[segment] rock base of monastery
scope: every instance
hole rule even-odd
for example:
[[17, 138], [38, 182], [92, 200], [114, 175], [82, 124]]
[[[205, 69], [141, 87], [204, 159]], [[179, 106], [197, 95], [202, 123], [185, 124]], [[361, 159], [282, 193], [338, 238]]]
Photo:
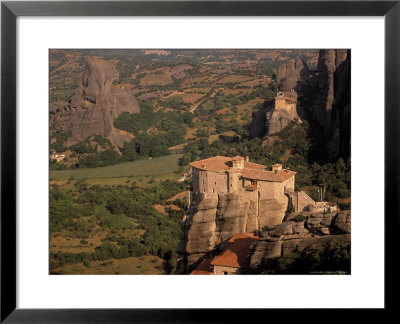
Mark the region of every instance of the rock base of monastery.
[[284, 194], [280, 199], [276, 198], [270, 199], [259, 199], [256, 191], [252, 192], [242, 190], [234, 193], [218, 194], [209, 194], [203, 195], [199, 201], [193, 201], [189, 209], [188, 216], [185, 223], [185, 249], [188, 269], [195, 264], [206, 254], [237, 233], [257, 232], [266, 226], [269, 227], [281, 223], [286, 214], [288, 203], [288, 199]]

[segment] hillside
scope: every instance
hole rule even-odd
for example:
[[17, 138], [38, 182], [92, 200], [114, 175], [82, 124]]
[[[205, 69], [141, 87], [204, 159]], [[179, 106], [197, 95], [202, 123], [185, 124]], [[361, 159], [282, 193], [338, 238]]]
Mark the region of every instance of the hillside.
[[[188, 228], [182, 228], [182, 220], [191, 215], [188, 189], [193, 186], [189, 166], [191, 162], [218, 156], [230, 157], [242, 156], [269, 169], [277, 162], [296, 172], [295, 190], [304, 192], [317, 202], [323, 189], [325, 200], [335, 203], [340, 210], [349, 209], [351, 203], [350, 125], [350, 53], [337, 50], [164, 50], [50, 50], [50, 159], [50, 256], [52, 273], [171, 273], [187, 271], [180, 267], [178, 253], [186, 254]], [[242, 218], [240, 211], [245, 204], [234, 196], [218, 197], [214, 207], [203, 207], [210, 219], [207, 230], [212, 237], [219, 235], [221, 239], [192, 250], [199, 255], [234, 234], [238, 226], [214, 228], [222, 209], [226, 211], [220, 221], [233, 210], [238, 220]], [[279, 92], [286, 103], [290, 101], [293, 111], [288, 112], [275, 106]], [[199, 242], [205, 220], [201, 219], [199, 229], [191, 239], [191, 245]], [[261, 206], [266, 218], [274, 213], [270, 206]], [[286, 206], [282, 206], [279, 220], [285, 215]], [[288, 99], [293, 88], [297, 94]]]

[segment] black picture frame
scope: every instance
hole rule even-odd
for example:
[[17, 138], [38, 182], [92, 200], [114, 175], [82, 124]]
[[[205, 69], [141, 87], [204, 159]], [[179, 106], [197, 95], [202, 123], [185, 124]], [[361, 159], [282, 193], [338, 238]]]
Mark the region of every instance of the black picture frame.
[[[5, 1], [1, 3], [1, 322], [10, 323], [137, 323], [160, 322], [167, 323], [236, 322], [243, 313], [253, 321], [266, 315], [264, 310], [219, 309], [215, 310], [175, 309], [16, 309], [17, 294], [16, 289], [16, 161], [16, 34], [16, 19], [20, 16], [384, 16], [385, 22], [385, 187], [385, 311], [395, 310], [397, 305], [395, 295], [399, 281], [392, 259], [398, 255], [397, 246], [395, 239], [399, 237], [399, 224], [400, 198], [398, 186], [400, 182], [399, 169], [400, 147], [399, 143], [400, 115], [400, 0], [393, 1], [122, 1], [69, 1]], [[296, 315], [285, 314], [287, 320]], [[277, 311], [269, 309], [270, 314]]]

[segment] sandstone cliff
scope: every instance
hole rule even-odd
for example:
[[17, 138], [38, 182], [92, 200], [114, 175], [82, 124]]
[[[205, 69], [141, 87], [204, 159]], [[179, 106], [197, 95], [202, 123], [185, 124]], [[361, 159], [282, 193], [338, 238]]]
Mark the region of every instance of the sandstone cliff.
[[193, 202], [190, 207], [187, 218], [184, 224], [181, 252], [186, 254], [187, 265], [189, 268], [207, 253], [213, 250], [221, 243], [225, 241], [235, 234], [240, 233], [256, 231], [266, 226], [270, 226], [281, 223], [285, 215], [288, 204], [288, 198], [284, 195], [279, 199], [261, 199], [258, 204], [256, 199], [252, 200], [246, 199], [237, 193], [228, 193], [226, 194], [209, 194], [204, 198], [198, 202]]
[[88, 136], [98, 134], [110, 139], [111, 143], [117, 146], [121, 146], [124, 141], [130, 141], [129, 137], [118, 132], [113, 125], [114, 119], [123, 112], [135, 113], [139, 112], [139, 106], [131, 91], [123, 86], [112, 85], [114, 81], [118, 80], [119, 76], [118, 72], [112, 64], [104, 61], [94, 61], [87, 64], [85, 71], [78, 78], [75, 93], [66, 102], [55, 102], [50, 104], [50, 134], [55, 133], [65, 133], [70, 136], [67, 144], [72, 144], [86, 139]]
[[334, 158], [341, 156], [348, 157], [350, 154], [350, 112], [351, 108], [350, 95], [351, 88], [350, 77], [350, 50], [341, 49], [339, 50], [321, 50], [319, 55], [317, 75], [318, 89], [318, 93], [311, 108], [313, 119], [317, 121], [323, 128], [326, 139], [327, 137], [329, 157]]
[[[283, 129], [295, 118], [299, 118], [297, 112], [291, 114], [289, 111], [277, 110], [272, 106], [270, 106], [253, 113], [250, 129], [250, 135], [253, 137], [269, 136]], [[308, 79], [312, 72], [309, 69], [307, 65], [299, 56], [294, 59], [290, 59], [281, 64], [278, 69], [276, 78], [281, 91], [289, 91], [293, 89], [297, 90], [301, 89], [302, 80]]]
[[277, 82], [282, 84], [281, 85], [280, 91], [288, 91], [294, 89], [298, 86], [299, 81], [307, 77], [310, 73], [309, 69], [307, 65], [299, 56], [294, 59], [289, 59], [279, 66], [277, 73]]
[[280, 131], [289, 125], [290, 122], [299, 117], [297, 114], [289, 113], [288, 111], [282, 110], [276, 110], [268, 111], [264, 114], [266, 115], [265, 120], [265, 131], [266, 129], [265, 135], [268, 136], [272, 135]]
[[[268, 107], [255, 112], [252, 115], [252, 121], [250, 125], [250, 136], [253, 137], [269, 136], [274, 134], [280, 131], [290, 124], [289, 123], [295, 119], [301, 120], [297, 112], [297, 108], [292, 109], [290, 108], [285, 109], [273, 107]], [[297, 102], [297, 94], [293, 91], [292, 92], [294, 97]]]

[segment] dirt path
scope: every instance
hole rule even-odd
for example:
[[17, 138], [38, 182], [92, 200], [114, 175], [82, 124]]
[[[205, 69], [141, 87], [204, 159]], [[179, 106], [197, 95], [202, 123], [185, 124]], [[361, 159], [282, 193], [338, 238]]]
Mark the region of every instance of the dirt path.
[[130, 133], [126, 131], [115, 128], [117, 132], [121, 133], [120, 134], [129, 136], [131, 138], [135, 138], [134, 134]]
[[193, 113], [194, 113], [195, 110], [203, 103], [208, 99], [208, 98], [207, 94], [200, 102], [194, 105], [190, 108], [190, 112]]
[[216, 90], [210, 95], [208, 97], [207, 93], [200, 102], [194, 105], [190, 108], [190, 112], [192, 113], [203, 103], [208, 99], [211, 98], [213, 98], [219, 90], [220, 90], [222, 89], [218, 89]]

